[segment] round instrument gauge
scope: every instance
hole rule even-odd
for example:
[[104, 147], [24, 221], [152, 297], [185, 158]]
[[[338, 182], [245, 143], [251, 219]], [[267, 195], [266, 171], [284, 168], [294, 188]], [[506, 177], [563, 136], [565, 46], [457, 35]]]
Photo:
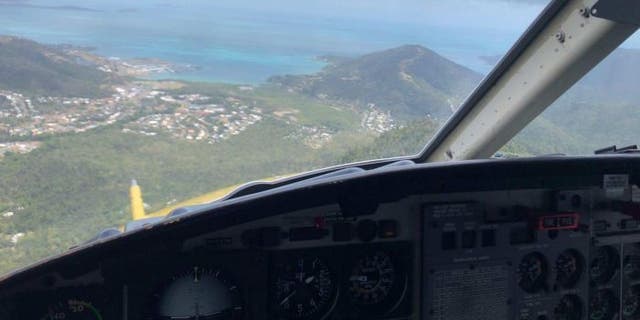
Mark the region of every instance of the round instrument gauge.
[[355, 261], [348, 279], [348, 293], [353, 303], [358, 306], [364, 311], [369, 311], [377, 313], [383, 313], [391, 311], [401, 299], [407, 285], [407, 278], [405, 273], [398, 269], [391, 256], [383, 252], [378, 252], [374, 254], [364, 256]]
[[206, 268], [194, 266], [194, 267], [172, 278], [157, 295], [154, 317], [164, 319], [237, 319], [243, 310], [238, 286], [222, 270], [214, 268]]
[[44, 320], [62, 320], [60, 319], [69, 320], [103, 320], [102, 316], [99, 310], [90, 302], [82, 300], [72, 299], [68, 299], [66, 300], [60, 301], [49, 306], [46, 314], [39, 319]]
[[581, 254], [576, 249], [568, 249], [561, 253], [556, 260], [555, 266], [557, 278], [556, 279], [558, 284], [563, 288], [568, 289], [574, 287], [580, 278], [584, 267], [584, 260]]
[[330, 312], [335, 303], [338, 292], [334, 274], [325, 261], [318, 257], [299, 256], [276, 264], [275, 269], [275, 276], [273, 280], [272, 309], [278, 319], [322, 319]]
[[548, 269], [547, 262], [544, 256], [540, 253], [536, 252], [532, 252], [524, 256], [520, 262], [517, 269], [518, 279], [518, 285], [525, 291], [529, 293], [534, 293], [545, 288]]
[[610, 246], [602, 246], [597, 249], [594, 254], [594, 257], [590, 265], [590, 271], [589, 269], [590, 276], [593, 281], [598, 284], [605, 284], [613, 277], [617, 270], [619, 266], [619, 257], [616, 249]]

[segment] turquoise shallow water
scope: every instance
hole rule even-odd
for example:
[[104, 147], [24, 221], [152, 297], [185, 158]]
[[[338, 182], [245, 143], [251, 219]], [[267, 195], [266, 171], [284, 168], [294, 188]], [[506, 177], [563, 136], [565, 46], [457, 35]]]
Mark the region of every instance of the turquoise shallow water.
[[[352, 56], [405, 44], [422, 44], [455, 61], [481, 72], [487, 72], [490, 68], [477, 56], [502, 54], [517, 36], [520, 30], [507, 33], [434, 26], [427, 23], [402, 23], [368, 17], [367, 19], [331, 18], [320, 15], [303, 15], [272, 10], [266, 14], [264, 9], [222, 7], [215, 1], [195, 1], [185, 5], [147, 1], [134, 2], [118, 1], [31, 1], [28, 5], [0, 4], [0, 34], [16, 35], [51, 44], [63, 43], [95, 47], [99, 54], [126, 58], [151, 57], [198, 66], [198, 70], [165, 76], [179, 79], [242, 83], [261, 83], [271, 75], [312, 73], [321, 69], [324, 64], [315, 57], [327, 54]], [[80, 8], [59, 6], [84, 6]]]

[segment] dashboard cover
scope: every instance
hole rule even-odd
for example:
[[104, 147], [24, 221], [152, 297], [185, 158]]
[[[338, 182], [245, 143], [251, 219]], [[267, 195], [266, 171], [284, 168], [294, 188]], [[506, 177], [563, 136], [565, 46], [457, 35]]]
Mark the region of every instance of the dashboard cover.
[[[100, 315], [99, 319], [190, 319], [212, 317], [218, 319], [498, 319], [579, 316], [565, 319], [579, 319], [595, 313], [609, 320], [624, 313], [635, 314], [633, 299], [640, 301], [640, 262], [640, 206], [636, 204], [640, 157], [633, 155], [604, 155], [587, 157], [548, 157], [521, 159], [498, 159], [428, 164], [409, 164], [354, 170], [224, 200], [116, 236], [88, 243], [0, 278], [0, 314], [9, 319], [40, 318], [51, 312], [79, 316], [81, 311]], [[23, 304], [27, 295], [33, 310]]]

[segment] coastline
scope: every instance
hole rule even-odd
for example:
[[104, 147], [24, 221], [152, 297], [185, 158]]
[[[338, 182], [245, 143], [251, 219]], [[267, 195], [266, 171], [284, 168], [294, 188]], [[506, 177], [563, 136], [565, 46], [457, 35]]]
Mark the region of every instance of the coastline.
[[55, 45], [50, 47], [60, 50], [64, 53], [76, 58], [79, 63], [87, 63], [96, 66], [98, 70], [108, 73], [113, 73], [120, 76], [140, 78], [146, 80], [154, 80], [155, 75], [161, 76], [174, 75], [196, 71], [200, 69], [198, 65], [176, 63], [153, 57], [131, 58], [123, 58], [116, 56], [104, 56], [96, 52], [97, 47], [88, 47], [76, 46], [68, 44]]

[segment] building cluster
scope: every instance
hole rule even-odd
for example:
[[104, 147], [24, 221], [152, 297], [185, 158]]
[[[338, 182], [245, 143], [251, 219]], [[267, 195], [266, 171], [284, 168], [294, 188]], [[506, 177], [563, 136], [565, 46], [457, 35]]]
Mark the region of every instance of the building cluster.
[[388, 131], [396, 127], [396, 124], [389, 111], [383, 111], [379, 109], [373, 104], [369, 104], [368, 109], [364, 114], [361, 121], [361, 126], [366, 129], [376, 132], [381, 133]]
[[143, 98], [140, 88], [132, 87], [127, 89], [121, 88], [116, 88], [116, 93], [109, 97], [101, 98], [53, 97], [46, 96], [30, 99], [18, 93], [4, 91], [0, 91], [0, 136], [21, 138], [28, 137], [36, 137], [46, 134], [50, 135], [71, 132], [82, 132], [106, 125], [113, 124], [118, 121], [134, 116], [138, 111], [130, 106], [131, 102], [140, 103]]
[[[23, 232], [18, 232], [14, 233], [0, 233], [0, 249], [5, 248], [11, 248], [16, 246], [22, 237], [23, 238], [26, 234]], [[0, 213], [0, 223], [2, 223], [2, 220], [11, 219], [17, 213], [14, 211], [5, 211]], [[25, 207], [18, 207], [14, 210], [23, 210]]]
[[0, 158], [2, 158], [5, 154], [10, 153], [17, 153], [21, 154], [30, 152], [35, 149], [41, 144], [37, 141], [16, 141], [14, 142], [0, 142]]
[[[214, 98], [200, 94], [171, 94], [154, 88], [148, 84], [134, 82], [114, 88], [114, 95], [100, 98], [54, 97], [49, 96], [31, 97], [5, 90], [0, 90], [0, 142], [0, 156], [8, 152], [27, 153], [39, 146], [37, 136], [67, 133], [78, 133], [117, 123], [123, 124], [123, 131], [150, 136], [162, 134], [185, 140], [206, 142], [212, 144], [239, 134], [269, 115], [263, 114], [263, 110], [255, 105], [234, 97], [218, 97]], [[296, 132], [291, 136], [315, 149], [321, 148], [331, 141], [335, 132], [325, 127], [296, 125]], [[396, 127], [395, 123], [389, 112], [382, 111], [371, 104], [364, 113], [361, 123], [363, 129], [381, 133]], [[273, 112], [272, 116], [282, 119], [291, 124], [298, 123], [295, 115], [296, 111], [279, 110]]]
[[[249, 107], [239, 99], [229, 98], [218, 104], [211, 103], [211, 97], [199, 94], [187, 94], [173, 95], [141, 85], [115, 87], [113, 96], [102, 98], [87, 98], [39, 97], [31, 99], [21, 94], [8, 91], [0, 91], [0, 136], [6, 140], [25, 140], [46, 134], [55, 134], [71, 132], [83, 132], [102, 126], [110, 125], [120, 121], [126, 124], [123, 131], [152, 136], [163, 133], [180, 139], [202, 141], [213, 143], [238, 134], [264, 118], [259, 107]], [[24, 153], [32, 150], [39, 145], [33, 142], [15, 142], [0, 144], [0, 154], [10, 151]]]
[[303, 137], [304, 144], [313, 149], [319, 149], [321, 148], [331, 141], [333, 137], [333, 133], [328, 129], [324, 127], [315, 127], [303, 126], [301, 129], [303, 133], [304, 139]]
[[315, 126], [301, 125], [296, 127], [296, 130], [284, 137], [286, 139], [291, 139], [304, 142], [304, 144], [313, 149], [320, 149], [328, 143], [332, 141], [335, 131], [323, 126]]
[[196, 66], [188, 64], [178, 64], [158, 59], [146, 58], [122, 59], [118, 57], [106, 57], [97, 55], [81, 48], [65, 47], [64, 52], [68, 55], [86, 63], [95, 65], [97, 69], [103, 72], [116, 74], [124, 76], [147, 76], [155, 74], [170, 74], [180, 72], [196, 70]]
[[144, 116], [128, 124], [122, 131], [129, 132], [136, 132], [141, 134], [153, 136], [162, 133], [168, 134], [176, 138], [190, 140], [203, 141], [214, 143], [240, 133], [252, 125], [263, 119], [262, 110], [256, 107], [250, 107], [242, 104], [238, 101], [226, 104], [198, 104], [198, 102], [208, 101], [209, 97], [198, 95], [182, 95], [174, 97], [164, 96], [160, 97], [173, 102], [178, 103], [182, 106], [171, 113], [157, 113]]

